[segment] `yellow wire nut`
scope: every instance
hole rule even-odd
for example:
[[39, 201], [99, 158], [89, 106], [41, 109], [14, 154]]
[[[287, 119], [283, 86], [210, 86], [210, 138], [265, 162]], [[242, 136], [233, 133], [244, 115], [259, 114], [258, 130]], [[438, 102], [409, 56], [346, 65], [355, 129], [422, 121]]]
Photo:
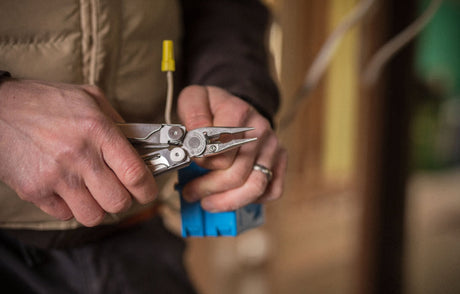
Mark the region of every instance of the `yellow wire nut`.
[[161, 70], [164, 72], [171, 71], [175, 71], [175, 64], [173, 46], [173, 42], [170, 40], [164, 40], [163, 43], [163, 52], [161, 66]]

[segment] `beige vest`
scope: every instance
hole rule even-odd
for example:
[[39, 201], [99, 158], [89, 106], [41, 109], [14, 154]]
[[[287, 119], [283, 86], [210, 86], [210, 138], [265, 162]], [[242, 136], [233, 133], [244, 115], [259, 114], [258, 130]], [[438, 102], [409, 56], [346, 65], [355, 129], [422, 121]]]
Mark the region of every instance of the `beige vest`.
[[[112, 104], [128, 122], [163, 122], [163, 117], [166, 82], [165, 76], [160, 70], [162, 40], [169, 39], [174, 41], [177, 49], [180, 35], [180, 9], [176, 0], [40, 0], [0, 0], [0, 69], [10, 71], [14, 77], [80, 84], [92, 84], [100, 86]], [[67, 221], [59, 221], [43, 212], [30, 203], [20, 200], [16, 194], [0, 181], [0, 227], [40, 229], [66, 229], [80, 226], [75, 220]], [[119, 215], [108, 215], [104, 223], [114, 222], [141, 209], [140, 205], [134, 205], [129, 211]], [[165, 182], [167, 177], [159, 177], [159, 182]]]

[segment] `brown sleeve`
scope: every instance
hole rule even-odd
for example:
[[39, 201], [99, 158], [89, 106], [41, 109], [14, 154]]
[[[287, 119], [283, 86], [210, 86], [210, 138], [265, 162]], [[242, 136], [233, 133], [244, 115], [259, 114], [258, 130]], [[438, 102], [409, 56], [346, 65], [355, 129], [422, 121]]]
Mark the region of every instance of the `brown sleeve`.
[[183, 85], [196, 84], [218, 86], [249, 102], [264, 115], [271, 120], [279, 107], [279, 93], [277, 87], [270, 74], [268, 55], [266, 45], [266, 35], [269, 17], [268, 9], [258, 1], [254, 0], [182, 0], [184, 19], [184, 28], [183, 53], [184, 66], [182, 78]]

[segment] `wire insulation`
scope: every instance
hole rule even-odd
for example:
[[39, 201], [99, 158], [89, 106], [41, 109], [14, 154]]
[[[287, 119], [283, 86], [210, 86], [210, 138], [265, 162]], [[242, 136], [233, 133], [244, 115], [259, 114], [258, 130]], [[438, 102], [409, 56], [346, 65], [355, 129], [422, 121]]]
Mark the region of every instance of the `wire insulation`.
[[173, 100], [173, 86], [174, 88], [173, 81], [173, 75], [172, 71], [168, 71], [167, 74], [167, 93], [166, 97], [165, 116], [165, 121], [167, 124], [171, 124], [171, 116]]
[[439, 8], [443, 0], [432, 0], [421, 16], [419, 16], [416, 20], [388, 42], [373, 56], [364, 71], [363, 78], [364, 85], [369, 86], [375, 83], [378, 78], [383, 67], [394, 55], [412, 40], [415, 36], [419, 34], [422, 30], [429, 22]]
[[351, 11], [340, 23], [328, 38], [321, 48], [308, 71], [305, 77], [304, 82], [294, 95], [291, 106], [287, 111], [280, 123], [280, 129], [287, 127], [295, 116], [300, 104], [315, 87], [316, 87], [328, 66], [343, 36], [362, 19], [377, 0], [363, 0], [358, 3]]

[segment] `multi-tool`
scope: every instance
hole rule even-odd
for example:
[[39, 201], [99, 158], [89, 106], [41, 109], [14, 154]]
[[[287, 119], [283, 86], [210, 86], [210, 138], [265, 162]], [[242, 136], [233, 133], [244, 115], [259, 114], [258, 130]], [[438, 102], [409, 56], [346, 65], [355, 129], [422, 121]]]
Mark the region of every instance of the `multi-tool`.
[[[241, 138], [229, 139], [229, 136], [237, 135], [254, 129], [253, 128], [241, 127], [205, 127], [187, 131], [183, 125], [177, 124], [159, 124], [137, 123], [120, 123], [118, 126], [138, 152], [154, 175], [158, 175], [170, 171], [186, 167], [192, 162], [191, 158], [204, 157], [221, 153], [251, 142], [257, 140], [257, 138]], [[226, 138], [229, 140], [222, 140]]]

